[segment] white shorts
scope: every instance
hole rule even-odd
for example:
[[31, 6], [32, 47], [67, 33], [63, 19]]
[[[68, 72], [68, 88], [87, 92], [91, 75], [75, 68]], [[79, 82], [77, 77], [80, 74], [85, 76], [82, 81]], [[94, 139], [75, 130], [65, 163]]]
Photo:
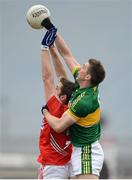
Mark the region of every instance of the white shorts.
[[69, 179], [70, 175], [70, 167], [71, 167], [69, 163], [65, 164], [67, 165], [62, 166], [48, 165], [40, 167], [38, 171], [38, 178], [39, 180], [42, 179], [40, 180], [45, 179], [55, 179], [53, 180], [58, 179]]
[[93, 144], [81, 147], [74, 147], [73, 145], [73, 150], [71, 159], [70, 164], [71, 162], [71, 173], [70, 171], [71, 176], [81, 175], [90, 174], [96, 175], [99, 176], [101, 170], [103, 165], [104, 158], [104, 154], [101, 146], [98, 141], [97, 141], [93, 143]]

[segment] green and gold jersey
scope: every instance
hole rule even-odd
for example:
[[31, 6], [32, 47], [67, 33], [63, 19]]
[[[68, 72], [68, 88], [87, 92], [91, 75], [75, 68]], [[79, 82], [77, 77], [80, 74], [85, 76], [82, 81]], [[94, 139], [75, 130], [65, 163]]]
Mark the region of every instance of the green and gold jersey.
[[76, 146], [80, 147], [85, 145], [90, 144], [94, 142], [100, 138], [100, 109], [98, 97], [98, 87], [93, 87], [79, 88], [79, 84], [76, 82], [76, 78], [78, 73], [78, 68], [76, 68], [73, 74], [75, 79], [75, 89], [74, 93], [73, 93], [69, 103], [69, 108], [66, 112], [70, 117], [76, 121], [70, 128], [70, 132], [71, 140], [73, 145]]

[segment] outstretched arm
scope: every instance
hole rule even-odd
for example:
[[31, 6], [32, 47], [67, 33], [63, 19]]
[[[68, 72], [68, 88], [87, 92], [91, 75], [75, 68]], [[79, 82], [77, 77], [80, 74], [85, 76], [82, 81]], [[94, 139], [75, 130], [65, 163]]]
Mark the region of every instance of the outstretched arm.
[[56, 36], [55, 42], [59, 52], [60, 52], [61, 55], [64, 59], [71, 72], [73, 71], [73, 70], [76, 66], [80, 66], [80, 65], [73, 56], [71, 51], [70, 49], [62, 37], [58, 32], [57, 34], [57, 38]]
[[46, 102], [51, 98], [51, 95], [52, 97], [54, 93], [55, 95], [55, 88], [54, 84], [53, 71], [52, 72], [50, 57], [49, 50], [47, 50], [43, 49], [42, 51], [41, 49], [41, 65], [42, 77], [44, 89], [44, 93]]
[[47, 29], [48, 29], [49, 34], [51, 38], [52, 39], [54, 40], [55, 38], [55, 41], [57, 48], [61, 55], [64, 59], [70, 70], [72, 73], [73, 69], [77, 66], [80, 66], [78, 62], [75, 59], [72, 54], [70, 49], [62, 37], [58, 32], [56, 35], [57, 30], [50, 20], [51, 19], [47, 18], [43, 20], [41, 24], [43, 26]]
[[74, 123], [75, 123], [75, 120], [74, 120], [69, 116], [65, 113], [63, 114], [61, 118], [58, 118], [52, 115], [45, 109], [44, 110], [44, 115], [47, 120], [49, 125], [58, 133], [61, 133], [62, 132]]
[[59, 80], [60, 78], [61, 77], [67, 78], [67, 76], [65, 68], [62, 62], [61, 63], [61, 58], [57, 49], [55, 45], [52, 45], [50, 48], [50, 53], [52, 57], [53, 64], [55, 69], [56, 74]]

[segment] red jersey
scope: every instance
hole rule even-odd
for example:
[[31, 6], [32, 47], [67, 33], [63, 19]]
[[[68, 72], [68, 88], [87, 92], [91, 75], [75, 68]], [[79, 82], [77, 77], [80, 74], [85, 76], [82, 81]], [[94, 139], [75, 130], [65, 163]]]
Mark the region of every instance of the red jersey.
[[[49, 125], [45, 118], [44, 119], [44, 123], [42, 129], [41, 127], [40, 136], [39, 144], [40, 154], [37, 161], [44, 165], [64, 165], [70, 160], [72, 151], [72, 145], [71, 145], [69, 136], [65, 133], [67, 133], [67, 131], [60, 133], [55, 132]], [[65, 105], [61, 104], [59, 100], [54, 96], [52, 97], [51, 97], [47, 104], [50, 113], [55, 116], [59, 118], [61, 117], [63, 113], [67, 110], [68, 107]]]

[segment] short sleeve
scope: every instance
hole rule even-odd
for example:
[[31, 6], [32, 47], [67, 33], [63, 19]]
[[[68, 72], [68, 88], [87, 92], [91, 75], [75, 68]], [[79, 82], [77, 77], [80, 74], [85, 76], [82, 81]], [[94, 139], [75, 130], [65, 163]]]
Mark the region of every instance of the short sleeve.
[[82, 101], [81, 99], [78, 103], [77, 102], [75, 106], [74, 104], [70, 106], [70, 107], [66, 113], [73, 119], [77, 121], [82, 117], [84, 117], [88, 115], [90, 113], [92, 105], [91, 100], [90, 98], [87, 97], [83, 98], [82, 97]]

